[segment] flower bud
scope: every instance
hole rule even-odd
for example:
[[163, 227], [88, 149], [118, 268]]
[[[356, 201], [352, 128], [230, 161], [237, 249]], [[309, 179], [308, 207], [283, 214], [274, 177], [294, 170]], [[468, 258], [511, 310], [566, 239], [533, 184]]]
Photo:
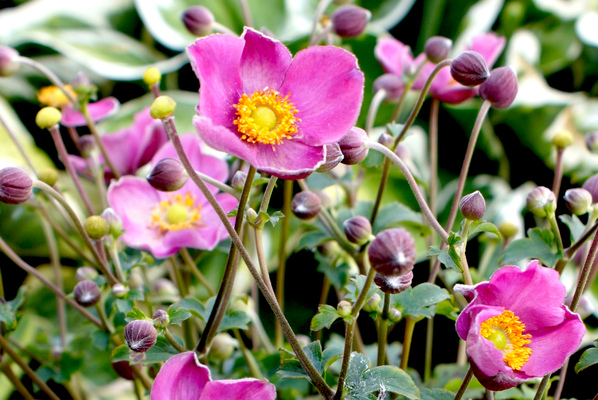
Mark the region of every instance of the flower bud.
[[473, 220], [478, 220], [482, 218], [485, 214], [486, 208], [485, 200], [483, 196], [479, 191], [476, 191], [463, 197], [459, 203], [459, 207], [462, 213], [466, 219]]
[[57, 169], [50, 167], [45, 167], [41, 169], [37, 172], [38, 181], [39, 180], [45, 183], [50, 186], [54, 186], [56, 183], [59, 177], [59, 173], [58, 173]]
[[154, 284], [153, 288], [156, 293], [160, 296], [178, 296], [179, 292], [175, 285], [169, 280], [165, 278], [159, 278]]
[[400, 77], [394, 74], [387, 73], [380, 76], [374, 81], [373, 86], [374, 92], [378, 92], [380, 90], [385, 90], [386, 94], [385, 99], [391, 102], [394, 102], [399, 100], [403, 94], [405, 88], [405, 84]]
[[97, 87], [91, 83], [91, 82], [84, 72], [80, 71], [70, 83], [71, 89], [76, 93], [78, 97], [82, 97], [88, 99], [95, 99], [97, 94]]
[[369, 246], [368, 250], [368, 254], [371, 265], [380, 275], [389, 276], [398, 276], [407, 274], [413, 269], [416, 254], [415, 247], [415, 243], [413, 238], [404, 228], [395, 228], [385, 230], [379, 233]]
[[327, 172], [335, 168], [343, 159], [343, 154], [338, 143], [332, 143], [328, 144], [325, 144], [326, 155], [324, 163], [315, 170], [320, 173]]
[[246, 216], [247, 220], [250, 224], [254, 224], [257, 221], [259, 217], [256, 211], [252, 208], [248, 208], [246, 212]]
[[338, 303], [337, 308], [338, 313], [343, 317], [347, 317], [351, 315], [352, 310], [352, 306], [351, 303], [345, 300], [343, 300]]
[[575, 189], [570, 189], [565, 192], [564, 197], [566, 204], [568, 208], [573, 214], [578, 215], [582, 215], [588, 212], [592, 205], [593, 201], [591, 193], [585, 189], [581, 188], [573, 188]]
[[[588, 317], [594, 313], [595, 309], [592, 303], [588, 300], [586, 296], [582, 295], [580, 298], [575, 311], [580, 317], [582, 320]], [[563, 304], [570, 308], [572, 300], [573, 300], [573, 296], [567, 296], [565, 299]]]
[[101, 217], [108, 223], [109, 227], [109, 233], [114, 237], [120, 236], [123, 232], [123, 222], [121, 218], [113, 209], [109, 207], [102, 212]]
[[598, 132], [595, 132], [588, 134], [585, 136], [585, 140], [586, 146], [591, 153], [598, 154]]
[[574, 139], [573, 135], [570, 131], [566, 130], [562, 130], [557, 133], [552, 139], [552, 143], [556, 148], [563, 149], [573, 144]]
[[117, 283], [112, 286], [112, 291], [113, 295], [117, 298], [123, 298], [128, 294], [129, 290], [129, 289], [122, 284], [121, 283]]
[[77, 268], [77, 269], [75, 273], [75, 279], [79, 282], [87, 280], [91, 280], [97, 277], [98, 273], [96, 269], [89, 266], [84, 266]]
[[300, 219], [305, 220], [311, 219], [317, 216], [321, 209], [321, 200], [319, 196], [315, 193], [310, 191], [303, 191], [296, 194], [293, 198], [291, 205], [291, 209], [293, 213], [296, 217]]
[[595, 174], [586, 180], [582, 186], [582, 188], [586, 190], [592, 195], [592, 199], [593, 203], [597, 203], [598, 201], [598, 174]]
[[91, 157], [91, 156], [96, 149], [96, 140], [92, 135], [88, 134], [80, 137], [79, 136], [78, 143], [80, 151], [82, 157], [87, 158]]
[[37, 113], [35, 121], [39, 128], [43, 129], [47, 129], [52, 127], [58, 124], [61, 120], [62, 116], [61, 112], [56, 108], [52, 107], [44, 107]]
[[120, 361], [114, 362], [113, 361], [112, 366], [117, 375], [122, 378], [128, 380], [132, 381], [136, 379], [135, 378], [132, 368], [128, 360], [122, 360], [124, 361]]
[[539, 217], [546, 217], [548, 213], [554, 212], [556, 208], [556, 199], [554, 193], [549, 189], [543, 186], [539, 186], [530, 192], [527, 197], [527, 208], [535, 215]]
[[154, 326], [157, 328], [165, 328], [169, 325], [170, 321], [168, 313], [164, 310], [160, 309], [158, 309], [153, 315], [152, 317]]
[[193, 6], [184, 11], [181, 15], [181, 19], [188, 31], [194, 35], [199, 36], [205, 36], [211, 33], [213, 24], [215, 20], [214, 16], [208, 8], [201, 6]]
[[24, 203], [31, 197], [33, 182], [27, 173], [20, 168], [12, 167], [7, 167], [0, 170], [0, 201], [7, 204], [12, 204], [14, 205]]
[[99, 300], [101, 296], [100, 290], [98, 286], [94, 281], [90, 280], [84, 280], [76, 284], [73, 291], [74, 298], [77, 303], [84, 307], [89, 307], [95, 305]]
[[343, 225], [345, 234], [349, 242], [357, 244], [362, 245], [368, 242], [372, 233], [372, 228], [369, 220], [362, 216], [356, 216], [348, 219], [344, 221]]
[[151, 321], [145, 320], [135, 320], [130, 322], [125, 326], [124, 335], [127, 345], [130, 349], [136, 352], [145, 352], [151, 348], [156, 342], [157, 336], [157, 332]]
[[402, 315], [401, 311], [395, 308], [393, 308], [389, 310], [389, 320], [393, 323], [398, 323], [402, 319]]
[[152, 118], [157, 119], [165, 119], [170, 117], [174, 111], [176, 107], [176, 102], [172, 98], [168, 96], [163, 95], [154, 99], [151, 105], [150, 110], [150, 114]]
[[479, 85], [488, 79], [490, 74], [484, 58], [479, 53], [472, 51], [465, 51], [458, 55], [452, 62], [450, 68], [451, 76], [459, 83], [465, 86], [471, 87]]
[[148, 86], [152, 86], [160, 83], [162, 75], [161, 74], [160, 70], [158, 68], [151, 66], [153, 67], [148, 67], [144, 73], [143, 78], [144, 83]]
[[383, 145], [388, 148], [392, 148], [390, 147], [393, 146], [394, 142], [394, 138], [389, 134], [384, 132], [384, 133], [381, 134], [378, 139], [378, 143], [382, 144]]
[[247, 172], [240, 170], [233, 175], [233, 176], [231, 180], [231, 186], [235, 189], [241, 192], [244, 187], [247, 177]]
[[362, 128], [352, 127], [349, 131], [339, 142], [340, 149], [344, 157], [342, 163], [348, 165], [353, 165], [362, 162], [367, 156], [369, 149], [364, 145], [368, 140], [368, 135]]
[[10, 76], [17, 72], [19, 68], [20, 64], [18, 60], [19, 54], [16, 50], [6, 46], [0, 46], [0, 76], [5, 77]]
[[450, 52], [452, 47], [452, 40], [445, 37], [437, 36], [433, 36], [426, 41], [424, 51], [429, 61], [433, 63], [438, 63], [448, 58]]
[[364, 304], [362, 309], [366, 312], [379, 312], [379, 308], [381, 301], [381, 297], [378, 293], [374, 293]]
[[95, 215], [87, 218], [84, 223], [84, 227], [87, 233], [91, 239], [98, 240], [102, 239], [110, 230], [110, 226], [106, 220], [100, 216]]
[[401, 276], [385, 276], [377, 273], [374, 278], [374, 283], [385, 293], [396, 294], [404, 291], [410, 287], [412, 283], [413, 276], [413, 272], [411, 271], [406, 274]]
[[218, 333], [213, 339], [208, 355], [209, 358], [223, 361], [229, 358], [233, 353], [238, 344], [237, 340], [236, 340], [226, 333]]
[[127, 283], [128, 287], [134, 290], [143, 290], [144, 281], [138, 268], [135, 268], [131, 270], [127, 278]]
[[353, 38], [362, 34], [371, 18], [372, 15], [370, 11], [361, 7], [353, 5], [348, 5], [337, 8], [332, 14], [331, 19], [335, 33], [342, 38]]
[[182, 164], [178, 159], [172, 158], [164, 158], [156, 164], [148, 176], [147, 179], [151, 186], [160, 191], [170, 192], [171, 191], [175, 191], [181, 188], [187, 182], [188, 175]]
[[516, 235], [518, 231], [518, 229], [516, 225], [508, 221], [504, 221], [499, 224], [498, 229], [502, 237], [507, 238], [507, 239], [512, 237]]
[[505, 108], [512, 104], [517, 94], [518, 88], [517, 78], [514, 70], [509, 67], [502, 67], [492, 70], [488, 78], [479, 88], [479, 96], [483, 99], [491, 102], [493, 108]]

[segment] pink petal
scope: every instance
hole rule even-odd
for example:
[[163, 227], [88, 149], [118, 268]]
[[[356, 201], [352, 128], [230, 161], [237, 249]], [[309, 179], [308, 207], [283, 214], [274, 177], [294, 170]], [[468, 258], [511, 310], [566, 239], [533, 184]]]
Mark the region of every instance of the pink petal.
[[243, 89], [239, 69], [240, 61], [245, 41], [228, 35], [214, 34], [197, 40], [187, 48], [192, 67], [200, 81], [200, 99], [199, 108], [201, 115], [212, 119], [215, 125], [222, 125], [234, 129], [233, 121], [235, 116], [235, 109], [231, 106], [238, 102]]
[[149, 106], [141, 111], [135, 114], [134, 123], [132, 127], [132, 130], [139, 143], [139, 150], [134, 159], [134, 164], [136, 169], [137, 169], [149, 163], [160, 147], [169, 141], [166, 131], [163, 124], [160, 120], [156, 120], [152, 118], [149, 112]]
[[493, 33], [488, 33], [476, 36], [472, 39], [472, 43], [470, 49], [477, 52], [485, 58], [488, 68], [491, 68], [498, 58], [503, 50], [506, 42], [505, 37], [499, 36]]
[[151, 400], [199, 400], [204, 390], [211, 381], [210, 372], [208, 368], [200, 364], [194, 352], [186, 352], [177, 355], [169, 359], [162, 367], [157, 375], [153, 384], [150, 396]]
[[[115, 97], [107, 97], [96, 102], [90, 103], [87, 106], [88, 110], [93, 121], [97, 122], [110, 116], [116, 113], [120, 107], [120, 103]], [[75, 111], [70, 104], [62, 108], [62, 115], [61, 124], [68, 127], [78, 127], [87, 125], [86, 119], [80, 111]]]
[[405, 71], [413, 62], [410, 47], [393, 38], [382, 38], [378, 40], [374, 50], [375, 56], [382, 65], [386, 72], [392, 73], [400, 77], [402, 77]]
[[245, 379], [212, 381], [207, 383], [199, 399], [200, 400], [274, 400], [276, 396], [275, 386], [267, 381], [250, 378]]
[[285, 76], [285, 73], [291, 63], [292, 56], [288, 49], [281, 43], [251, 28], [245, 28], [241, 38], [245, 40], [245, 44], [241, 58], [240, 67], [240, 74], [243, 85], [243, 92], [249, 95], [256, 91], [269, 87], [275, 90], [279, 88]]
[[312, 146], [319, 146], [340, 140], [353, 126], [359, 114], [363, 96], [364, 76], [359, 69], [355, 56], [341, 48], [325, 46], [307, 48], [297, 54], [288, 70], [284, 81], [279, 91], [283, 95], [290, 94], [290, 98], [298, 111], [297, 117], [302, 120], [298, 125], [297, 139]]
[[[101, 139], [107, 152], [117, 171], [122, 175], [134, 175], [138, 168], [135, 162], [135, 160], [140, 151], [140, 140], [135, 134], [135, 130], [132, 126], [114, 133], [102, 135]], [[104, 161], [103, 157], [100, 155], [102, 163]]]
[[292, 139], [286, 140], [280, 145], [271, 146], [261, 145], [258, 150], [255, 164], [254, 165], [257, 169], [283, 179], [301, 179], [313, 173], [325, 160], [325, 146], [316, 147], [307, 145]]

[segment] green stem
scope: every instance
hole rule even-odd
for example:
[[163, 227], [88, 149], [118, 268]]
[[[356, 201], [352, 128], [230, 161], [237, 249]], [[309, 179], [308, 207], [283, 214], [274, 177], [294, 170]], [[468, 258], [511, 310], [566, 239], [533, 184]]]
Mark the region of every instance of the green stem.
[[314, 44], [316, 36], [317, 27], [319, 23], [321, 17], [323, 13], [333, 0], [320, 0], [314, 14], [313, 24], [308, 43], [308, 46], [312, 46]]
[[89, 129], [91, 133], [94, 137], [97, 145], [101, 152], [107, 165], [112, 172], [115, 179], [120, 179], [120, 174], [112, 161], [110, 156], [107, 151], [96, 128], [95, 123], [91, 117], [86, 103], [81, 103], [81, 111], [85, 118]]
[[189, 351], [184, 347], [179, 344], [179, 343], [170, 332], [166, 327], [164, 330], [164, 334], [166, 339], [175, 349], [181, 353]]
[[271, 292], [274, 297], [276, 295], [272, 286], [267, 265], [263, 243], [263, 229], [258, 227], [254, 227], [254, 232], [255, 246], [258, 259], [258, 263], [262, 276], [262, 278]]
[[54, 85], [61, 89], [61, 90], [69, 100], [72, 103], [73, 107], [77, 107], [78, 103], [76, 99], [72, 97], [71, 92], [67, 91], [64, 84], [62, 82], [54, 73], [42, 64], [32, 59], [25, 57], [20, 56], [17, 60], [21, 63], [28, 65], [36, 69], [46, 76]]
[[195, 171], [197, 175], [201, 177], [203, 181], [217, 188], [222, 192], [227, 193], [233, 196], [239, 200], [240, 193], [236, 190], [230, 186], [211, 177], [199, 171]]
[[413, 318], [407, 315], [406, 320], [405, 330], [400, 368], [406, 371], [409, 357], [413, 334], [415, 324], [417, 321]]
[[368, 112], [366, 118], [365, 126], [365, 130], [368, 134], [372, 131], [374, 124], [375, 118], [382, 102], [386, 97], [388, 91], [382, 89], [377, 92], [373, 95]]
[[125, 278], [120, 261], [119, 256], [117, 249], [117, 245], [115, 240], [112, 240], [108, 245], [108, 251], [113, 263], [114, 268], [117, 279], [124, 283]]
[[[291, 205], [293, 190], [293, 181], [289, 180], [284, 180], [283, 193], [283, 203], [282, 212], [285, 216], [281, 223], [281, 227], [279, 247], [278, 258], [278, 268], [276, 274], [276, 298], [280, 307], [284, 312], [284, 292], [286, 261], [286, 245], [289, 235], [290, 225]], [[275, 324], [275, 344], [277, 348], [281, 348], [283, 345], [283, 336], [281, 328], [279, 324]]]
[[543, 378], [538, 386], [538, 388], [534, 397], [533, 400], [541, 400], [543, 397], [548, 385], [550, 378], [550, 374], [546, 374]]
[[210, 296], [215, 296], [216, 292], [213, 288], [209, 282], [201, 272], [192, 258], [189, 253], [188, 248], [182, 248], [180, 252], [181, 255], [186, 264], [190, 269], [192, 273], [206, 288]]
[[0, 123], [4, 128], [4, 129], [8, 134], [15, 145], [19, 153], [31, 171], [35, 172], [36, 170], [31, 160], [17, 139], [15, 134], [5, 122], [0, 114]]
[[432, 358], [433, 346], [434, 324], [434, 316], [433, 316], [427, 320], [426, 345], [425, 351], [424, 366], [424, 383], [429, 381], [431, 377], [432, 373]]
[[557, 246], [559, 252], [563, 252], [564, 248], [559, 228], [557, 223], [556, 218], [554, 211], [551, 212], [546, 214], [549, 221]]
[[387, 342], [388, 326], [390, 306], [390, 299], [391, 301], [390, 293], [384, 293], [384, 299], [382, 311], [380, 318], [378, 329], [378, 343], [377, 366], [385, 365], [386, 361], [386, 346]]
[[5, 375], [11, 383], [12, 383], [14, 387], [24, 399], [29, 400], [35, 400], [35, 398], [29, 393], [27, 389], [22, 383], [19, 379], [14, 373], [10, 367], [9, 363], [5, 360], [0, 359], [0, 369]]
[[259, 366], [255, 358], [251, 352], [246, 347], [242, 337], [239, 330], [235, 328], [232, 330], [234, 335], [238, 342], [243, 355], [243, 357], [250, 371], [252, 377], [259, 379], [263, 379], [263, 375], [260, 370]]
[[563, 173], [563, 154], [564, 148], [557, 148], [556, 159], [554, 176], [552, 188], [552, 192], [556, 195], [555, 196], [557, 200], [559, 198], [559, 194]]
[[464, 378], [462, 383], [456, 395], [455, 396], [454, 400], [460, 400], [463, 396], [473, 376], [473, 372], [471, 368], [471, 366]]

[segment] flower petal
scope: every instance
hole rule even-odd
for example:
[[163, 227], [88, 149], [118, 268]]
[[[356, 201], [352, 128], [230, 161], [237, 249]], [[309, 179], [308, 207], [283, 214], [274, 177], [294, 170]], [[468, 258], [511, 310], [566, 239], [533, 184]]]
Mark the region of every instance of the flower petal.
[[[134, 175], [138, 167], [135, 162], [135, 160], [140, 150], [140, 141], [135, 132], [136, 130], [132, 127], [130, 127], [111, 134], [105, 134], [100, 138], [116, 169], [121, 175]], [[101, 162], [105, 162], [103, 156], [100, 154]], [[105, 169], [109, 172], [109, 168]]]
[[290, 93], [289, 97], [298, 111], [297, 116], [301, 121], [297, 124], [298, 132], [294, 139], [313, 146], [319, 146], [340, 140], [353, 126], [358, 116], [363, 96], [364, 76], [357, 64], [357, 60], [354, 55], [340, 48], [328, 46], [320, 46], [306, 49], [298, 52], [287, 72], [285, 79], [280, 88], [280, 93], [285, 96]]
[[244, 378], [246, 379], [212, 381], [206, 384], [199, 400], [274, 400], [276, 397], [276, 391], [274, 385], [265, 380], [259, 380], [251, 378]]
[[[87, 108], [93, 121], [97, 122], [110, 116], [116, 113], [120, 107], [120, 103], [115, 97], [107, 97], [96, 102], [88, 103]], [[78, 127], [87, 125], [87, 121], [81, 112], [73, 109], [71, 105], [68, 105], [62, 108], [62, 115], [61, 124], [68, 127]]]
[[406, 69], [413, 63], [413, 59], [410, 47], [393, 38], [380, 38], [377, 43], [374, 50], [375, 56], [382, 65], [386, 72], [392, 73], [400, 77], [402, 77]]
[[506, 40], [505, 37], [499, 36], [493, 33], [487, 33], [485, 34], [476, 36], [472, 39], [472, 43], [470, 49], [477, 52], [485, 58], [488, 68], [491, 68], [500, 55], [504, 48]]
[[194, 352], [186, 352], [177, 355], [169, 359], [162, 367], [157, 375], [153, 384], [150, 396], [151, 400], [198, 400], [207, 385], [211, 381], [209, 368], [200, 364]]
[[310, 146], [292, 139], [286, 140], [280, 145], [272, 146], [262, 145], [258, 148], [256, 160], [254, 166], [259, 170], [283, 179], [302, 179], [314, 172], [314, 170], [324, 163], [326, 151], [324, 146]]
[[288, 49], [281, 43], [251, 28], [245, 28], [241, 38], [245, 40], [245, 44], [241, 58], [240, 65], [240, 74], [243, 85], [243, 92], [249, 95], [256, 91], [269, 87], [275, 90], [279, 88], [285, 76], [285, 74], [292, 60], [292, 56]]
[[141, 111], [135, 114], [132, 130], [133, 135], [139, 143], [138, 151], [134, 159], [134, 165], [136, 169], [141, 167], [150, 162], [156, 153], [165, 143], [169, 142], [168, 136], [163, 124], [160, 120], [156, 120], [152, 118], [149, 112], [149, 106]]

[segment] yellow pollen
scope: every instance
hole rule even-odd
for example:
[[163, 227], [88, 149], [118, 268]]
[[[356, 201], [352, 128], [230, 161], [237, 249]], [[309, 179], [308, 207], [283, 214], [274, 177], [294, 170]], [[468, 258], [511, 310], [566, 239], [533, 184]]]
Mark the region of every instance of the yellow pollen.
[[172, 195], [166, 200], [160, 201], [152, 210], [152, 215], [150, 223], [150, 227], [157, 228], [160, 233], [164, 233], [168, 231], [172, 231], [195, 228], [201, 226], [201, 206], [195, 203], [195, 197], [187, 192], [184, 196], [180, 194]]
[[241, 135], [241, 139], [245, 140], [251, 143], [256, 143], [265, 144], [273, 146], [282, 144], [284, 139], [292, 139], [292, 135], [297, 134], [297, 128], [296, 123], [301, 120], [295, 116], [298, 112], [293, 103], [288, 100], [290, 93], [284, 97], [278, 92], [271, 89], [267, 88], [263, 90], [258, 90], [249, 96], [244, 93], [239, 100], [238, 104], [232, 105], [236, 110], [236, 117], [233, 123], [237, 126], [238, 131]]
[[533, 349], [524, 346], [531, 343], [531, 334], [523, 334], [525, 326], [513, 312], [509, 310], [505, 310], [499, 315], [488, 319], [481, 324], [480, 334], [485, 338], [491, 341], [503, 354], [503, 361], [510, 367], [515, 370], [520, 370], [524, 364], [528, 361]]
[[[57, 108], [61, 108], [66, 105], [70, 104], [70, 100], [64, 93], [61, 89], [55, 86], [48, 86], [40, 89], [37, 94], [38, 101], [44, 105]], [[65, 89], [72, 97], [76, 99], [77, 95], [72, 89], [70, 85], [65, 85]]]

